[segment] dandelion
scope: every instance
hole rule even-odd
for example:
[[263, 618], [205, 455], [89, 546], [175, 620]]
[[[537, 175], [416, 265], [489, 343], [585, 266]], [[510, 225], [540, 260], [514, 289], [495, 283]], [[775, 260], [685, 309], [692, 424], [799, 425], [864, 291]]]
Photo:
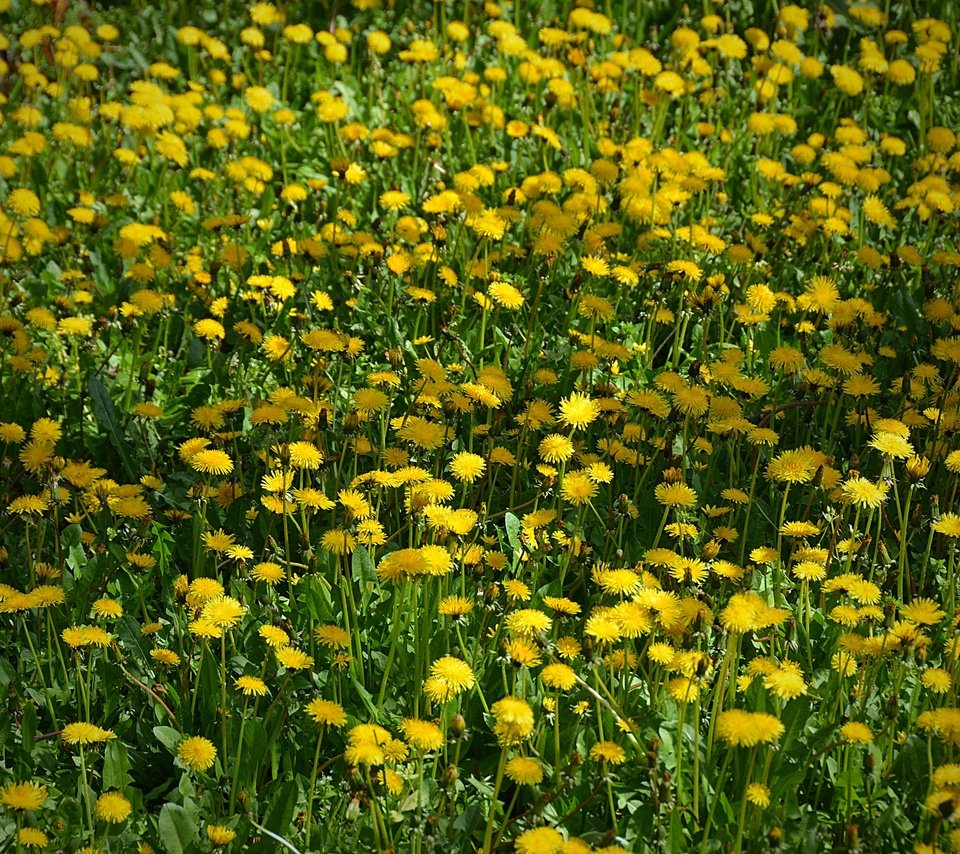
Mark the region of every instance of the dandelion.
[[210, 624], [220, 629], [232, 628], [237, 625], [246, 612], [245, 608], [234, 598], [227, 596], [218, 596], [205, 602], [201, 611], [201, 619]]
[[424, 691], [431, 700], [442, 703], [457, 696], [474, 685], [476, 681], [475, 675], [467, 663], [451, 656], [445, 656], [432, 663], [430, 671], [430, 675], [424, 684]]
[[288, 670], [292, 671], [310, 669], [314, 663], [314, 659], [303, 651], [291, 646], [284, 646], [274, 651], [278, 665]]
[[17, 831], [15, 839], [18, 845], [28, 849], [33, 848], [43, 848], [47, 847], [49, 843], [49, 839], [45, 833], [37, 828], [33, 827], [22, 827]]
[[252, 696], [259, 697], [267, 695], [267, 687], [264, 681], [258, 677], [252, 676], [245, 675], [238, 677], [234, 682], [243, 695], [247, 697]]
[[560, 854], [564, 847], [564, 838], [560, 832], [550, 827], [542, 827], [522, 832], [515, 840], [515, 849], [518, 854]]
[[130, 815], [132, 808], [130, 802], [122, 793], [116, 791], [104, 792], [97, 800], [94, 809], [96, 816], [103, 821], [112, 824], [122, 823]]
[[595, 743], [590, 749], [590, 757], [596, 761], [604, 762], [613, 765], [618, 765], [623, 763], [626, 759], [626, 753], [622, 747], [614, 742], [608, 741], [601, 741]]
[[588, 396], [574, 392], [568, 397], [563, 399], [560, 404], [560, 421], [573, 430], [583, 429], [595, 420], [600, 415], [600, 409], [598, 404]]
[[784, 726], [775, 716], [761, 712], [751, 712], [734, 709], [720, 713], [717, 723], [717, 733], [720, 738], [735, 747], [750, 747], [760, 744], [776, 743], [784, 731]]
[[918, 625], [937, 625], [946, 615], [940, 608], [936, 602], [928, 598], [917, 598], [907, 605], [901, 606], [900, 613], [903, 619]]
[[572, 668], [565, 664], [559, 662], [548, 665], [541, 670], [540, 678], [547, 687], [559, 690], [566, 691], [570, 690], [576, 683], [576, 673]]
[[306, 705], [305, 710], [317, 725], [329, 725], [338, 728], [343, 727], [347, 721], [346, 715], [341, 705], [335, 702], [317, 698]]
[[439, 749], [444, 743], [443, 731], [434, 723], [413, 718], [405, 718], [401, 724], [401, 728], [408, 743], [415, 749], [426, 752]]
[[204, 449], [197, 452], [190, 457], [189, 462], [194, 469], [205, 474], [227, 475], [233, 471], [233, 462], [227, 453], [214, 449]]
[[748, 802], [763, 809], [769, 806], [771, 793], [770, 788], [761, 783], [749, 783], [746, 789], [746, 798]]
[[840, 730], [840, 734], [843, 740], [851, 744], [864, 745], [871, 743], [874, 737], [873, 733], [869, 727], [862, 722], [854, 721], [850, 721], [842, 726]]
[[194, 736], [184, 739], [179, 745], [177, 751], [178, 758], [190, 769], [196, 771], [205, 771], [212, 767], [217, 757], [217, 749], [208, 739], [198, 736]]
[[519, 744], [527, 738], [533, 730], [534, 720], [532, 710], [527, 702], [514, 696], [508, 696], [498, 701], [490, 707], [495, 720], [493, 729], [501, 745]]
[[886, 483], [875, 484], [865, 478], [855, 477], [845, 482], [842, 487], [843, 494], [850, 503], [858, 507], [876, 508], [881, 506], [887, 498], [887, 492]]
[[458, 481], [466, 483], [471, 483], [481, 476], [486, 468], [486, 461], [478, 455], [467, 452], [462, 452], [455, 455], [451, 461], [450, 467], [451, 472]]
[[66, 724], [61, 733], [61, 738], [66, 744], [82, 746], [99, 743], [116, 738], [113, 732], [92, 724], [84, 722]]
[[224, 847], [230, 844], [236, 837], [235, 831], [223, 825], [207, 825], [205, 832], [209, 841], [216, 847]]
[[11, 782], [0, 789], [0, 803], [16, 811], [31, 810], [39, 810], [47, 800], [47, 790], [46, 786], [31, 782]]
[[658, 502], [667, 507], [674, 508], [691, 508], [696, 506], [697, 500], [696, 492], [687, 485], [680, 483], [661, 483], [655, 489], [655, 497]]

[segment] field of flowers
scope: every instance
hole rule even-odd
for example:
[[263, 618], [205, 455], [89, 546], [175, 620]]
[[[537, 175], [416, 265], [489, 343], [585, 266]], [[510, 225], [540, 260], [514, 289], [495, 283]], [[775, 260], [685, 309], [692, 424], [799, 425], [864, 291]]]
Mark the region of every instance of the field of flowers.
[[0, 852], [521, 852], [960, 851], [960, 567], [960, 11], [955, 3], [808, 4], [543, 1], [260, 3], [0, 1]]

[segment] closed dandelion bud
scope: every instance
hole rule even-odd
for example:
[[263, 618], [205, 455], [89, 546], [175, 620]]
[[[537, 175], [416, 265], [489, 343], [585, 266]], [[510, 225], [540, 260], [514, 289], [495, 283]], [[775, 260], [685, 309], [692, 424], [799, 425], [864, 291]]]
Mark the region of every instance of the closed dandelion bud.
[[658, 736], [652, 736], [649, 742], [648, 748], [650, 752], [654, 757], [654, 762], [661, 743], [661, 742]]
[[467, 729], [465, 718], [462, 714], [458, 713], [453, 718], [450, 723], [450, 730], [454, 738], [459, 739], [464, 737]]
[[456, 766], [451, 764], [444, 771], [441, 778], [441, 782], [443, 786], [448, 787], [452, 786], [459, 779], [459, 772]]
[[706, 561], [713, 560], [719, 554], [720, 548], [720, 544], [714, 540], [709, 540], [704, 546], [701, 552], [701, 558]]
[[924, 478], [929, 472], [931, 464], [928, 458], [921, 456], [915, 456], [907, 461], [906, 468], [909, 476], [913, 481], [918, 481]]
[[898, 713], [899, 697], [898, 693], [893, 693], [888, 699], [885, 705], [885, 713], [887, 717], [892, 719], [896, 717]]
[[385, 353], [386, 360], [390, 363], [393, 368], [399, 368], [403, 363], [403, 354], [401, 350], [397, 348], [390, 348]]
[[890, 628], [892, 626], [896, 610], [896, 603], [893, 601], [888, 601], [884, 608], [884, 624], [886, 628]]
[[348, 412], [343, 419], [343, 429], [345, 433], [352, 433], [356, 432], [359, 426], [359, 415], [355, 412]]
[[824, 471], [824, 466], [820, 465], [817, 469], [811, 484], [812, 488], [819, 488], [822, 483]]
[[865, 751], [863, 758], [863, 772], [864, 776], [872, 775], [875, 767], [875, 759], [872, 753]]
[[347, 808], [345, 815], [346, 820], [350, 822], [355, 822], [359, 816], [360, 812], [360, 800], [357, 798], [353, 798]]
[[779, 827], [773, 827], [768, 834], [768, 842], [771, 848], [778, 848], [782, 840], [783, 832]]

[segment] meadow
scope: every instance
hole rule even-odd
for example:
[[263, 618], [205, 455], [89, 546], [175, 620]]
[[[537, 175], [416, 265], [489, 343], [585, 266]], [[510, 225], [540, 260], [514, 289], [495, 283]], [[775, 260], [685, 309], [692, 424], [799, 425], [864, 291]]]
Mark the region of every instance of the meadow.
[[365, 0], [296, 3], [0, 1], [0, 854], [8, 852], [599, 852], [960, 851], [960, 568], [960, 8], [956, 3], [588, 2]]

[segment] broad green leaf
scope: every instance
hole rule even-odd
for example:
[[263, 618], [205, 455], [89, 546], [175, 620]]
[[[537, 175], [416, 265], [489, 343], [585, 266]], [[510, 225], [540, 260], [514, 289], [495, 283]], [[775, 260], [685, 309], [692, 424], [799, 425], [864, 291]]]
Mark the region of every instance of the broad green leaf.
[[188, 854], [199, 840], [197, 826], [181, 805], [167, 803], [161, 808], [158, 823], [158, 832], [161, 843], [168, 854]]

